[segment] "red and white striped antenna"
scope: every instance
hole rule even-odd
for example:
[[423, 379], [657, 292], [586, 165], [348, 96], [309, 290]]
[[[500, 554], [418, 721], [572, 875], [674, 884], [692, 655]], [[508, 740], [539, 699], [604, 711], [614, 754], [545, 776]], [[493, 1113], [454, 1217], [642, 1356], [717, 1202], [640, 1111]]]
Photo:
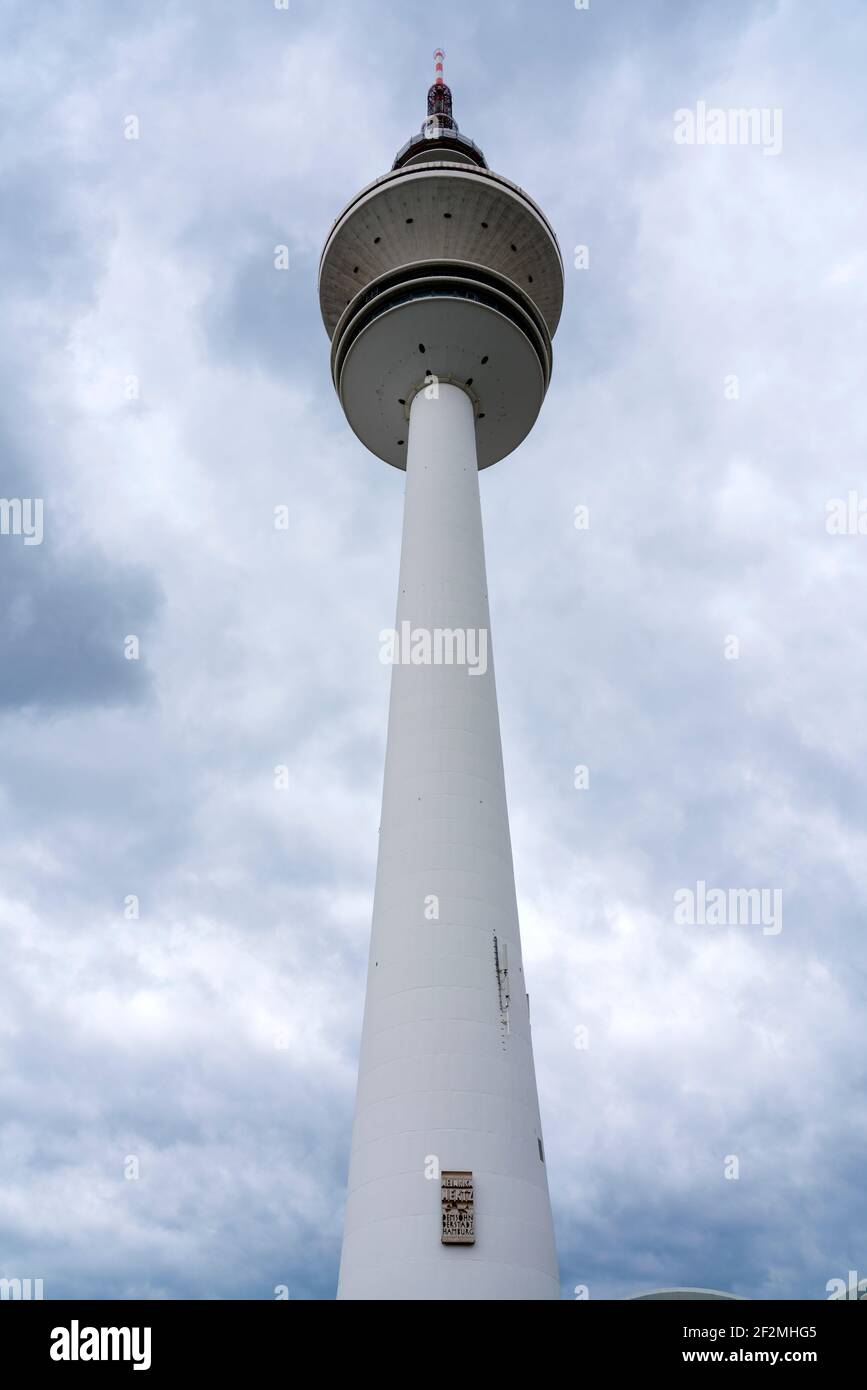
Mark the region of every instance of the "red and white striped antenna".
[[452, 117], [452, 97], [450, 89], [444, 82], [443, 67], [445, 53], [440, 47], [434, 51], [435, 69], [435, 79], [428, 92], [427, 107], [428, 119], [423, 129], [432, 134], [443, 129], [458, 129]]

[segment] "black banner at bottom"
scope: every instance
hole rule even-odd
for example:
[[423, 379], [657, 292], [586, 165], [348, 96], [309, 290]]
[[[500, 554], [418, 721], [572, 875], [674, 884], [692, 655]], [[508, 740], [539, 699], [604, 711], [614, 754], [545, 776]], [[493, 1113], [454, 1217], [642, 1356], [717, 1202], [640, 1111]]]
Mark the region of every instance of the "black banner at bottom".
[[[413, 1304], [402, 1303], [398, 1321], [380, 1306], [318, 1302], [4, 1301], [0, 1306], [4, 1362], [22, 1371], [60, 1376], [99, 1376], [101, 1370], [160, 1379], [188, 1371], [220, 1377], [266, 1367], [302, 1375], [314, 1346], [320, 1361], [327, 1345], [332, 1363], [343, 1355], [370, 1374], [376, 1346], [389, 1342], [388, 1372], [396, 1374], [395, 1344], [413, 1332]], [[653, 1302], [588, 1301], [521, 1305], [519, 1336], [547, 1365], [552, 1354], [564, 1354], [577, 1371], [576, 1357], [611, 1371], [668, 1372], [675, 1368], [804, 1365], [826, 1373], [854, 1363], [864, 1343], [864, 1309], [840, 1307], [838, 1302], [657, 1301]], [[465, 1304], [453, 1328], [463, 1368], [490, 1354], [489, 1330], [503, 1334], [516, 1329], [511, 1311], [504, 1324], [502, 1305]], [[428, 1305], [417, 1311], [429, 1336], [441, 1337], [453, 1305], [439, 1305], [435, 1313]], [[307, 1341], [323, 1333], [330, 1341]]]

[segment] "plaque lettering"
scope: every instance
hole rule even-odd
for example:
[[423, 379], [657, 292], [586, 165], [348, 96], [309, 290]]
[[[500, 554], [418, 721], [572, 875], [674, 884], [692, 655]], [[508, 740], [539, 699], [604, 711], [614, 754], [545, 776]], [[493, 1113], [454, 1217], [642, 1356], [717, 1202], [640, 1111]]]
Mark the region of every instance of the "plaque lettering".
[[442, 1244], [475, 1244], [473, 1186], [472, 1173], [465, 1171], [441, 1171], [442, 1230]]

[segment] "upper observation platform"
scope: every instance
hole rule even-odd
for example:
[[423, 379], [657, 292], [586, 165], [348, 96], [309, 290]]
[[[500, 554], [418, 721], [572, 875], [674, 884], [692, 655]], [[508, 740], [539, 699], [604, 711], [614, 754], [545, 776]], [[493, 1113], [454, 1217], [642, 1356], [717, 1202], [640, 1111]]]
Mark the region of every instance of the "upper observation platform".
[[535, 421], [550, 380], [552, 359], [551, 342], [563, 308], [563, 262], [553, 229], [536, 203], [517, 185], [489, 169], [483, 151], [459, 131], [452, 113], [452, 94], [442, 79], [442, 51], [436, 50], [436, 78], [428, 93], [428, 113], [420, 132], [399, 151], [392, 169], [356, 194], [331, 226], [319, 264], [320, 311], [332, 344], [331, 364], [334, 384], [352, 428], [373, 453], [398, 467], [405, 467], [406, 425], [411, 397], [433, 377], [464, 387], [474, 402], [480, 468], [516, 449]]

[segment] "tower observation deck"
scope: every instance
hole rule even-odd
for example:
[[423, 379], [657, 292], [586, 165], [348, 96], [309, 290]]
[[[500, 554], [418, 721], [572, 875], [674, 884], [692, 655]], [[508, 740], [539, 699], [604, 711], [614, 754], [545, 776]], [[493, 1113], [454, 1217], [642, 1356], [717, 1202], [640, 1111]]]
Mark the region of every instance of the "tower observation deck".
[[393, 667], [376, 886], [338, 1298], [349, 1299], [551, 1299], [560, 1294], [518, 922], [492, 655], [478, 473], [517, 448], [537, 419], [552, 373], [552, 344], [563, 301], [563, 266], [556, 238], [545, 216], [524, 191], [489, 169], [483, 151], [457, 129], [439, 49], [422, 130], [398, 151], [392, 170], [354, 196], [330, 229], [320, 261], [319, 302], [331, 345], [331, 375], [348, 422], [371, 453], [407, 473], [397, 612], [388, 654]]

